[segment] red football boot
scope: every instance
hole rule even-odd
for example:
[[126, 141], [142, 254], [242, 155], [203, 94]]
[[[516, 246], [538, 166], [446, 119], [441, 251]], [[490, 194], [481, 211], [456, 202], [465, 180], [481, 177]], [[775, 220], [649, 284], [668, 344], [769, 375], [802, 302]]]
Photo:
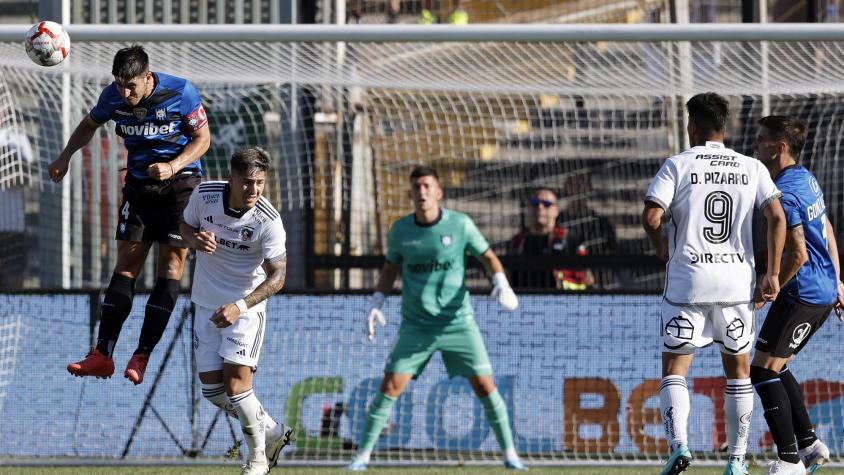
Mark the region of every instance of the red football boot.
[[114, 372], [114, 365], [112, 357], [107, 357], [95, 348], [92, 348], [83, 360], [68, 365], [67, 370], [72, 374], [79, 377], [86, 376], [94, 376], [98, 378], [110, 378]]
[[149, 354], [137, 353], [132, 356], [128, 363], [124, 373], [125, 377], [130, 380], [133, 384], [138, 385], [143, 381], [144, 373], [149, 360]]

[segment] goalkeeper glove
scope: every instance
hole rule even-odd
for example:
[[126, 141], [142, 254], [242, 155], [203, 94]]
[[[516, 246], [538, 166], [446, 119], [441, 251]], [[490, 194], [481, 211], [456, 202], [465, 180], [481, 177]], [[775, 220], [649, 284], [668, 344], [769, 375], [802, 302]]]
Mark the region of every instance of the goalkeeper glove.
[[518, 299], [516, 295], [503, 272], [497, 272], [492, 276], [493, 286], [491, 297], [493, 298], [497, 298], [499, 304], [504, 308], [511, 311], [516, 310], [518, 306]]
[[385, 326], [386, 322], [385, 318], [381, 310], [385, 297], [383, 293], [377, 291], [369, 298], [366, 323], [366, 334], [369, 341], [374, 341], [375, 335], [376, 323], [381, 326]]

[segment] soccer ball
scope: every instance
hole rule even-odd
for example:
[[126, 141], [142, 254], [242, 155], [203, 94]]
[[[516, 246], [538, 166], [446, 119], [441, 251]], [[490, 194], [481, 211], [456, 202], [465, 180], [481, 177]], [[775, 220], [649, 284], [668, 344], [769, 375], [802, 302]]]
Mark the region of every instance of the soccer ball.
[[59, 64], [68, 56], [70, 49], [70, 40], [68, 35], [64, 28], [59, 24], [51, 21], [41, 21], [30, 28], [27, 34], [24, 42], [26, 51], [30, 59], [37, 64], [44, 66], [53, 66]]

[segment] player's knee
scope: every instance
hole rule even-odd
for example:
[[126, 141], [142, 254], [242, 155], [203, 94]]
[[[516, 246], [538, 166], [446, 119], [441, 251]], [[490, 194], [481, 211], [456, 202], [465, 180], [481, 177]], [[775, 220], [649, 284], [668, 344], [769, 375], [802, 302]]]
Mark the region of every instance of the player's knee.
[[169, 279], [180, 280], [183, 272], [185, 260], [187, 254], [186, 249], [176, 248], [166, 254], [166, 256], [160, 256], [159, 262], [158, 277], [164, 279]]
[[224, 373], [224, 383], [228, 396], [233, 396], [244, 392], [248, 390], [252, 387], [252, 381], [251, 377], [247, 378], [242, 376], [239, 372], [233, 372], [232, 374]]
[[754, 386], [777, 378], [778, 377], [778, 373], [770, 369], [759, 366], [751, 366], [750, 371], [750, 376], [751, 382]]
[[469, 381], [472, 388], [475, 393], [478, 397], [486, 397], [496, 391], [496, 386], [492, 377], [490, 376], [482, 376], [475, 378], [470, 378]]
[[391, 397], [395, 398], [399, 396], [403, 390], [406, 383], [400, 378], [396, 377], [393, 375], [386, 375], [383, 379], [380, 386], [379, 391], [384, 394]]

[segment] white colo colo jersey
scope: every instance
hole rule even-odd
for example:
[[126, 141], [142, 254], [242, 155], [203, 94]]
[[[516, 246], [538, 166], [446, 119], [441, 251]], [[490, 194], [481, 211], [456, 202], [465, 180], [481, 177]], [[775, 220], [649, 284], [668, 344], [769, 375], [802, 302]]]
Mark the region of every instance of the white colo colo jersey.
[[184, 220], [189, 225], [200, 230], [213, 232], [217, 245], [213, 254], [197, 251], [191, 299], [200, 306], [215, 309], [224, 304], [233, 303], [249, 294], [267, 277], [262, 267], [262, 262], [284, 258], [286, 253], [285, 245], [286, 234], [279, 214], [266, 198], [260, 197], [255, 206], [241, 214], [227, 208], [230, 188], [227, 182], [219, 181], [203, 182], [195, 188], [183, 213]]
[[752, 236], [752, 218], [755, 206], [762, 209], [781, 195], [763, 164], [756, 159], [742, 155], [716, 142], [706, 142], [705, 146], [697, 146], [666, 160], [650, 184], [645, 200], [656, 204], [665, 209], [669, 219], [668, 227], [669, 258], [666, 268], [665, 299], [672, 304], [712, 304], [731, 305], [750, 302], [753, 297], [755, 278]]

